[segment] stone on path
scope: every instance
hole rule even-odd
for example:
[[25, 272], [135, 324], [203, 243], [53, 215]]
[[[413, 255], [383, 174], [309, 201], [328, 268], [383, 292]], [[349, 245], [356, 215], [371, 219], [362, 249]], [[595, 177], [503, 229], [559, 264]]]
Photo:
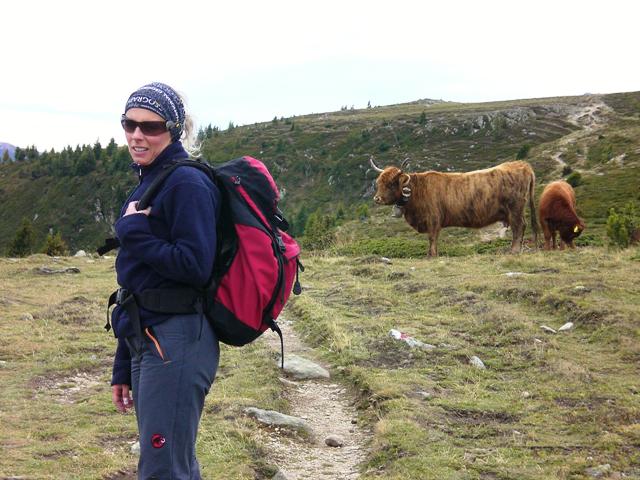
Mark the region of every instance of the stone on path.
[[268, 410], [264, 410], [253, 407], [249, 407], [244, 410], [247, 415], [266, 425], [271, 426], [291, 429], [309, 434], [313, 433], [312, 432], [311, 428], [306, 422], [300, 418], [291, 416], [274, 411]]
[[327, 446], [334, 447], [340, 447], [344, 446], [344, 440], [340, 437], [336, 435], [330, 435], [325, 439], [325, 443]]
[[140, 442], [138, 441], [131, 445], [130, 450], [133, 455], [140, 455]]
[[329, 379], [330, 375], [328, 371], [319, 365], [305, 358], [295, 355], [287, 355], [284, 360], [284, 371], [296, 380], [313, 379]]

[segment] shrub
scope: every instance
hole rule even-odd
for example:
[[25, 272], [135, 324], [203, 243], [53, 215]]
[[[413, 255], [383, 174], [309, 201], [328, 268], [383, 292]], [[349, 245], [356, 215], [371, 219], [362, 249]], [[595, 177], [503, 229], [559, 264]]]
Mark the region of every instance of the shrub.
[[473, 246], [474, 251], [479, 254], [487, 254], [500, 253], [505, 250], [509, 248], [511, 244], [511, 240], [506, 238], [501, 238], [486, 242], [478, 243]]
[[569, 175], [566, 178], [567, 183], [568, 183], [574, 188], [582, 184], [582, 178], [580, 173], [578, 172], [574, 172]]
[[562, 176], [565, 177], [573, 172], [572, 167], [568, 165], [565, 165], [563, 168], [562, 172]]
[[[338, 255], [357, 256], [373, 255], [393, 258], [423, 258], [428, 256], [429, 243], [424, 239], [410, 239], [398, 237], [391, 237], [389, 238], [379, 238], [358, 240], [350, 243], [337, 246], [331, 252]], [[438, 255], [441, 257], [457, 257], [473, 255], [475, 252], [473, 247], [457, 244], [448, 244], [443, 242], [438, 245]], [[492, 250], [481, 253], [493, 253], [495, 249]]]
[[323, 249], [329, 247], [333, 242], [335, 238], [335, 217], [322, 214], [320, 210], [315, 210], [308, 218], [304, 228], [304, 236], [302, 239], [302, 243], [303, 247], [311, 249]]
[[369, 209], [368, 205], [363, 203], [358, 206], [355, 211], [355, 214], [358, 219], [362, 221], [366, 220], [370, 216]]
[[574, 240], [575, 245], [579, 247], [588, 247], [590, 246], [595, 247], [599, 247], [603, 246], [604, 242], [602, 236], [591, 233], [582, 233], [579, 237]]
[[525, 144], [521, 146], [516, 155], [516, 160], [521, 160], [527, 158], [528, 155], [531, 148], [531, 145], [527, 144]]
[[624, 249], [630, 245], [633, 232], [640, 227], [640, 220], [638, 216], [638, 211], [634, 203], [630, 202], [618, 212], [613, 208], [610, 209], [607, 221], [607, 234], [610, 244], [617, 246]]
[[418, 258], [425, 257], [427, 253], [427, 246], [424, 240], [412, 240], [400, 238], [383, 238], [381, 239], [364, 239], [338, 247], [335, 253], [339, 255], [351, 255], [355, 256], [370, 255], [378, 255], [393, 258]]
[[44, 249], [44, 253], [50, 256], [62, 256], [67, 255], [69, 251], [68, 247], [66, 243], [63, 239], [60, 233], [53, 234], [49, 233], [46, 239]]

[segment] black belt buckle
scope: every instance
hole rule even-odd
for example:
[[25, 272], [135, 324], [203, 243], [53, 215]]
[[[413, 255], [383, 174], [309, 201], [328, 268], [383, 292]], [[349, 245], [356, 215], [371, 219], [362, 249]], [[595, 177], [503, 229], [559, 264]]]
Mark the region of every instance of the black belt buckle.
[[116, 297], [116, 304], [121, 305], [126, 299], [130, 294], [128, 290], [124, 288], [120, 288], [117, 290]]

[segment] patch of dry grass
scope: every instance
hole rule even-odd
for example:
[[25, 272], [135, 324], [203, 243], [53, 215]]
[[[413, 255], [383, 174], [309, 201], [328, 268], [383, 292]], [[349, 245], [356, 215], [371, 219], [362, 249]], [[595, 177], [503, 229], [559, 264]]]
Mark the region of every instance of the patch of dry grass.
[[[72, 258], [51, 258], [40, 254], [24, 259], [0, 259], [0, 383], [2, 387], [0, 404], [0, 478], [10, 477], [36, 479], [135, 479], [137, 458], [129, 449], [138, 438], [134, 415], [119, 415], [111, 404], [110, 385], [112, 357], [116, 344], [112, 335], [103, 329], [106, 319], [106, 297], [116, 286], [112, 259]], [[205, 478], [245, 479], [267, 478], [272, 469], [256, 440], [254, 424], [243, 416], [242, 408], [248, 405], [286, 410], [287, 404], [281, 397], [275, 360], [263, 345], [258, 343], [242, 349], [223, 347], [219, 375], [205, 406], [198, 445], [199, 457]], [[81, 272], [47, 275], [36, 273], [43, 265], [57, 271], [76, 266]]]

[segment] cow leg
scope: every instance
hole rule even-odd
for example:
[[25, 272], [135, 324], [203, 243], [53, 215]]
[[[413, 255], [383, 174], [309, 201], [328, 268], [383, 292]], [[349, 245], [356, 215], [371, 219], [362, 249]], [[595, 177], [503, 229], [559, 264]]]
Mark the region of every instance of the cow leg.
[[525, 227], [524, 216], [522, 211], [516, 212], [513, 216], [513, 220], [511, 224], [513, 238], [512, 239], [511, 254], [519, 253], [522, 249]]
[[551, 243], [553, 235], [551, 231], [547, 222], [541, 219], [541, 224], [543, 232], [544, 240], [544, 249], [546, 250], [550, 250], [551, 248]]
[[551, 233], [552, 237], [552, 249], [556, 249], [558, 245], [557, 246], [556, 236], [556, 232], [554, 229]]
[[433, 230], [428, 232], [429, 246], [429, 256], [432, 257], [437, 257], [437, 241], [439, 234], [439, 229], [435, 229]]

